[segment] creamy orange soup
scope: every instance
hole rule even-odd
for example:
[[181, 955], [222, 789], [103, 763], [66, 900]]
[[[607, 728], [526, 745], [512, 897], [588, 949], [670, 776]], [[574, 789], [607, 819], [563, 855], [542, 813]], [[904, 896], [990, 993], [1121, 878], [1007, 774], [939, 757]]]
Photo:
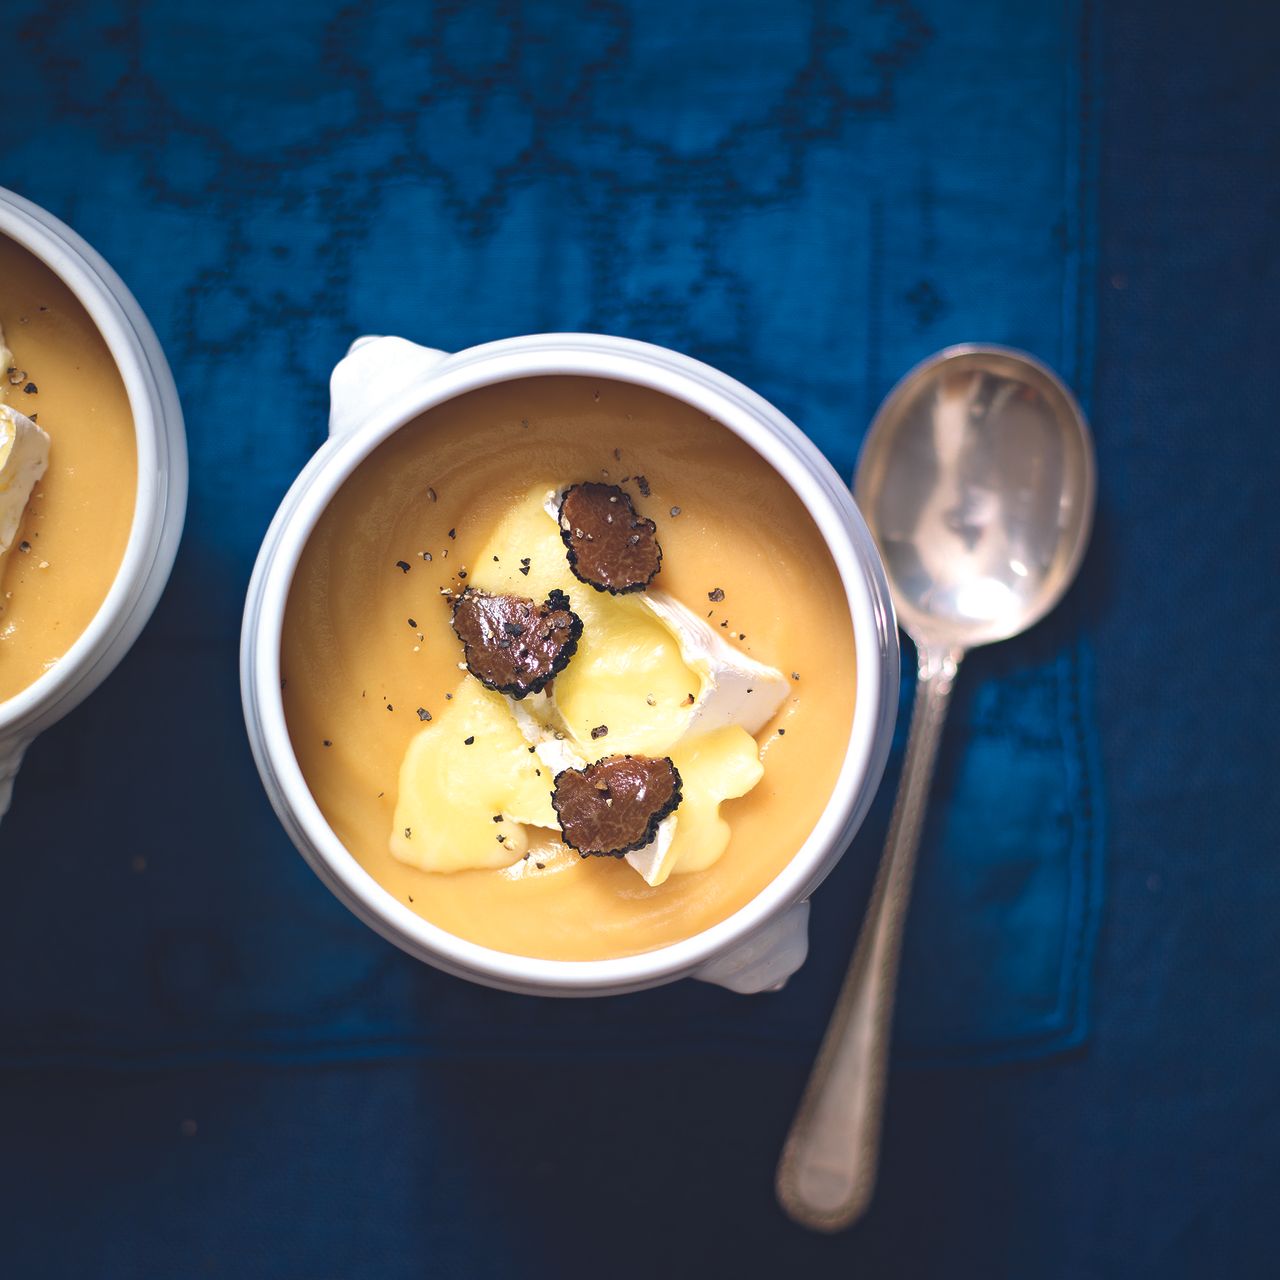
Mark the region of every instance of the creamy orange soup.
[[0, 700], [12, 697], [57, 663], [97, 613], [117, 573], [127, 543], [134, 512], [137, 477], [135, 429], [125, 387], [110, 352], [90, 317], [61, 280], [23, 247], [0, 236], [0, 327], [13, 354], [12, 374], [6, 369], [3, 387], [8, 405], [35, 420], [50, 436], [49, 468], [30, 496], [18, 545], [5, 557], [0, 604]]
[[[282, 656], [285, 710], [294, 747], [312, 793], [335, 833], [378, 881], [420, 915], [458, 936], [510, 953], [563, 960], [603, 959], [639, 953], [691, 936], [726, 918], [758, 894], [786, 866], [811, 831], [833, 788], [848, 743], [854, 699], [853, 636], [842, 585], [822, 537], [800, 501], [765, 461], [723, 427], [687, 405], [625, 383], [556, 377], [519, 380], [478, 390], [431, 410], [380, 447], [345, 483], [320, 520], [302, 556], [287, 607]], [[755, 789], [721, 808], [733, 831], [727, 850], [712, 866], [650, 887], [626, 862], [606, 857], [583, 858], [543, 831], [521, 876], [494, 869], [429, 873], [401, 863], [389, 851], [400, 764], [421, 723], [418, 708], [441, 710], [460, 679], [460, 648], [440, 591], [465, 585], [460, 576], [507, 510], [532, 486], [643, 474], [652, 491], [647, 499], [629, 482], [639, 510], [657, 521], [664, 555], [658, 586], [741, 640], [738, 648], [794, 677], [779, 714], [758, 734], [765, 774]]]

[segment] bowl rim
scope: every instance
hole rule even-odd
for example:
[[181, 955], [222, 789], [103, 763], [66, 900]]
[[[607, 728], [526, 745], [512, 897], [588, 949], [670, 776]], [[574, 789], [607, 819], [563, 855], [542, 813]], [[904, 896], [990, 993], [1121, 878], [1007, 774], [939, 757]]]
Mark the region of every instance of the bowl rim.
[[[809, 439], [775, 407], [725, 373], [662, 347], [607, 335], [559, 333], [507, 338], [445, 356], [426, 376], [379, 406], [362, 427], [327, 441], [295, 479], [264, 540], [249, 591], [242, 640], [242, 679], [246, 718], [254, 754], [276, 811], [303, 856], [340, 899], [387, 939], [444, 970], [506, 989], [579, 995], [637, 989], [691, 973], [809, 894], [837, 862], [863, 817], [882, 775], [896, 712], [898, 665], [896, 625], [878, 553], [847, 487]], [[727, 918], [687, 938], [636, 955], [602, 960], [548, 960], [514, 954], [466, 940], [419, 916], [387, 890], [361, 865], [328, 824], [308, 786], [292, 748], [283, 708], [280, 667], [285, 606], [299, 558], [323, 511], [355, 468], [396, 431], [440, 403], [495, 382], [555, 375], [599, 377], [648, 387], [701, 409], [737, 435], [770, 463], [804, 502], [829, 548], [845, 589], [855, 638], [855, 704], [845, 756], [833, 790], [808, 837], [773, 880]]]
[[145, 337], [124, 303], [134, 301], [117, 275], [79, 235], [44, 209], [0, 186], [0, 232], [36, 257], [72, 292], [102, 335], [125, 387], [134, 427], [136, 458], [136, 489], [129, 535], [112, 583], [91, 620], [63, 654], [31, 683], [0, 703], [0, 734], [24, 728], [64, 698], [107, 653], [114, 638], [126, 627], [156, 560], [160, 530], [170, 495], [172, 442], [166, 440], [164, 403]]

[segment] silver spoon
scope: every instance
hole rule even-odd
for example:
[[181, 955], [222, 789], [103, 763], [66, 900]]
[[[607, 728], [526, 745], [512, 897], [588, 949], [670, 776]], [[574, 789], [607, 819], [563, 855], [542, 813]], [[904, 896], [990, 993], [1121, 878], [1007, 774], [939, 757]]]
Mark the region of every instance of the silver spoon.
[[1052, 609], [1074, 579], [1088, 541], [1095, 501], [1095, 467], [1091, 434], [1078, 404], [1050, 370], [1026, 354], [1002, 347], [967, 345], [945, 349], [912, 370], [892, 391], [878, 413], [862, 448], [854, 494], [883, 556], [899, 621], [918, 649], [918, 679], [901, 781], [882, 858], [864, 924], [831, 1020], [781, 1157], [775, 1182], [781, 1206], [798, 1224], [831, 1233], [852, 1225], [867, 1210], [876, 1182], [893, 1005], [903, 929], [916, 856], [937, 751], [959, 663], [969, 649], [1020, 634]]

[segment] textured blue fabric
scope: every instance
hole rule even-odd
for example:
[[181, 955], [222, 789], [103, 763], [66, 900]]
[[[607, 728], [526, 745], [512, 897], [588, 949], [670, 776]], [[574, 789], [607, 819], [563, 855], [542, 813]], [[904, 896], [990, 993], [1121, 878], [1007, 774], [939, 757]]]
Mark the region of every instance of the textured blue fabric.
[[[587, 328], [644, 337], [713, 361], [769, 396], [806, 428], [847, 475], [874, 404], [910, 364], [948, 341], [981, 337], [1028, 347], [1087, 382], [1088, 336], [1080, 301], [1091, 258], [1091, 144], [1072, 7], [1009, 20], [1022, 6], [992, 3], [984, 24], [953, 27], [912, 4], [750, 6], [706, 0], [690, 5], [314, 5], [27, 4], [15, 24], [40, 91], [15, 103], [5, 180], [72, 222], [116, 264], [149, 312], [170, 354], [188, 418], [193, 473], [189, 525], [172, 584], [153, 625], [119, 673], [80, 714], [35, 744], [2, 838], [41, 854], [18, 860], [0, 940], [0, 1002], [8, 1025], [2, 1057], [13, 1065], [365, 1057], [398, 1054], [726, 1046], [803, 1058], [812, 1048], [854, 933], [886, 825], [888, 793], [815, 908], [812, 962], [783, 996], [748, 1002], [696, 984], [600, 1005], [538, 1004], [468, 988], [402, 958], [334, 903], [289, 848], [254, 778], [236, 709], [234, 655], [240, 601], [258, 541], [281, 494], [323, 435], [327, 371], [358, 332], [394, 332], [449, 349], [513, 332]], [[907, 1057], [986, 1059], [1057, 1051], [1082, 1040], [1102, 867], [1087, 642], [1075, 622], [1058, 620], [1035, 638], [972, 666], [947, 750], [907, 953], [899, 1040]], [[33, 979], [27, 958], [50, 949], [55, 953]]]
[[[0, 1268], [15, 1276], [618, 1276], [1263, 1277], [1275, 1274], [1272, 1209], [1280, 1189], [1280, 1067], [1274, 646], [1278, 617], [1274, 324], [1280, 196], [1280, 25], [1255, 7], [965, 4], [735, 5], [712, 22], [696, 3], [501, 8], [51, 5], [22, 0], [5, 18], [46, 97], [13, 96], [0, 178], [70, 218], [122, 269], [167, 342], [188, 411], [196, 472], [190, 528], [171, 591], [139, 649], [75, 719], [35, 747], [0, 840], [26, 834], [0, 913], [0, 1000], [9, 1068], [0, 1080]], [[483, 993], [405, 962], [347, 919], [283, 842], [257, 789], [235, 715], [234, 628], [251, 554], [280, 492], [322, 433], [324, 372], [354, 331], [385, 329], [445, 345], [549, 326], [606, 328], [667, 342], [713, 360], [777, 400], [848, 471], [869, 412], [900, 370], [935, 347], [963, 337], [1011, 340], [1047, 356], [1090, 401], [1100, 450], [1101, 516], [1083, 579], [1062, 612], [1022, 642], [972, 656], [949, 738], [914, 911], [880, 1186], [869, 1221], [834, 1240], [804, 1235], [772, 1206], [771, 1167], [843, 964], [886, 818], [887, 796], [814, 907], [814, 956], [783, 995], [747, 1001], [691, 985], [618, 1001], [570, 1007]], [[1089, 1037], [1081, 1041], [1091, 929], [1100, 901], [1099, 772], [1107, 777], [1107, 884]], [[133, 742], [189, 741], [181, 759], [135, 755]], [[253, 430], [221, 431], [230, 402]]]

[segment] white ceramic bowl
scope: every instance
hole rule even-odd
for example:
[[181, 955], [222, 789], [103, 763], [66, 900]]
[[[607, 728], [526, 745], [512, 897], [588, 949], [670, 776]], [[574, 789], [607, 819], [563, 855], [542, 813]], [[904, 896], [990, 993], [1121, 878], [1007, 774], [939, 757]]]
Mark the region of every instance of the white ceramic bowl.
[[27, 747], [37, 734], [67, 714], [107, 677], [133, 644], [156, 606], [170, 573], [184, 523], [187, 493], [187, 450], [182, 415], [175, 384], [157, 338], [133, 296], [112, 269], [82, 238], [55, 217], [14, 193], [0, 187], [0, 233], [27, 248], [69, 287], [101, 332], [123, 378], [135, 426], [137, 453], [137, 499], [128, 542], [116, 577], [96, 615], [62, 658], [29, 686], [0, 704], [0, 815], [8, 809], [15, 776]]
[[[489, 985], [530, 994], [611, 995], [693, 975], [743, 992], [775, 988], [801, 965], [807, 950], [808, 896], [833, 867], [861, 823], [882, 776], [896, 714], [899, 668], [897, 632], [885, 576], [876, 548], [849, 491], [814, 445], [774, 407], [733, 379], [697, 361], [649, 344], [600, 335], [548, 334], [502, 340], [449, 355], [395, 338], [361, 338], [333, 372], [330, 436], [290, 488], [264, 540], [249, 589], [242, 636], [241, 675], [246, 724], [256, 761], [272, 804], [292, 839], [317, 874], [355, 914], [397, 946], [440, 969]], [[829, 545], [847, 594], [856, 644], [856, 703], [848, 748], [836, 786], [812, 834], [779, 875], [754, 899], [726, 920], [688, 939], [640, 955], [603, 961], [556, 961], [520, 957], [468, 942], [424, 920], [380, 886], [346, 849], [327, 823], [307, 786], [290, 742], [281, 693], [281, 639], [286, 600], [300, 555], [323, 510], [353, 470], [396, 430], [435, 405], [490, 383], [541, 375], [582, 375], [638, 384], [688, 402], [738, 434], [772, 464], [803, 500]]]

